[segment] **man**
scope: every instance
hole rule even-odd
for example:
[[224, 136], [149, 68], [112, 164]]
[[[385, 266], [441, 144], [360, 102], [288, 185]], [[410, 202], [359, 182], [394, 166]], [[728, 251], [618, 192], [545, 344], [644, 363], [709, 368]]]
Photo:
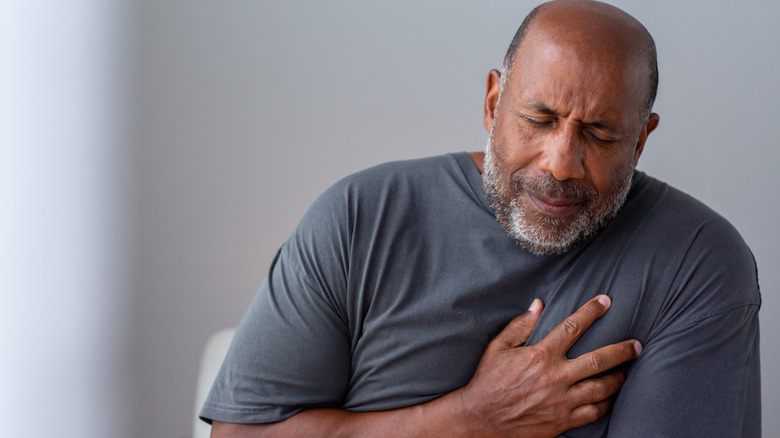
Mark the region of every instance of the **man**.
[[726, 221], [690, 197], [634, 169], [648, 137], [660, 120], [651, 110], [657, 84], [654, 43], [642, 25], [622, 11], [600, 2], [563, 0], [541, 5], [525, 19], [507, 52], [503, 72], [489, 72], [483, 122], [490, 134], [486, 154], [457, 154], [379, 166], [342, 180], [319, 197], [274, 259], [269, 274], [242, 322], [201, 416], [214, 422], [212, 436], [484, 436], [495, 437], [760, 436], [760, 410], [757, 313], [760, 302], [754, 262], [746, 244]]

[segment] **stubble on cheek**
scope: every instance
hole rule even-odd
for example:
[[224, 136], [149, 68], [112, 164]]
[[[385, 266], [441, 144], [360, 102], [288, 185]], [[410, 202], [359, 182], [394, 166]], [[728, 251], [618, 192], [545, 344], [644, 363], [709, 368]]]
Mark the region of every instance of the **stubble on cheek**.
[[[531, 252], [539, 255], [565, 252], [599, 231], [617, 212], [624, 202], [630, 189], [632, 178], [633, 166], [627, 169], [624, 175], [619, 176], [614, 190], [606, 195], [600, 202], [597, 190], [578, 181], [559, 181], [550, 175], [530, 176], [519, 170], [508, 176], [503, 158], [494, 142], [492, 131], [488, 140], [483, 171], [483, 182], [487, 196], [498, 220], [510, 235]], [[529, 192], [552, 199], [563, 199], [578, 203], [575, 211], [571, 216], [559, 217], [546, 215], [528, 204]]]

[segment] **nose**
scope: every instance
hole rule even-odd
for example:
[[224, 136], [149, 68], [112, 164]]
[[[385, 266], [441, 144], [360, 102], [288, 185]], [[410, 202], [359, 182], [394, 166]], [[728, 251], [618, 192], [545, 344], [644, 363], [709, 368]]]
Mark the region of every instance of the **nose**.
[[582, 143], [576, 130], [569, 126], [561, 128], [558, 133], [549, 137], [548, 141], [544, 142], [543, 149], [539, 162], [539, 166], [541, 170], [548, 172], [555, 178], [560, 181], [572, 179], [581, 179], [585, 177], [584, 156], [584, 152]]

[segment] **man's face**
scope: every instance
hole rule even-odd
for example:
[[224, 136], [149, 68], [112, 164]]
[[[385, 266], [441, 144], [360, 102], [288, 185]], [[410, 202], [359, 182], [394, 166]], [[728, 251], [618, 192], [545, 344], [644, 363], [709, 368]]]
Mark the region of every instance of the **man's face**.
[[518, 50], [514, 68], [503, 92], [499, 93], [498, 73], [494, 71], [486, 100], [485, 126], [491, 128], [483, 170], [485, 190], [499, 220], [511, 235], [531, 251], [540, 254], [565, 252], [600, 229], [621, 207], [630, 189], [632, 174], [647, 135], [657, 124], [657, 114], [644, 126], [639, 119], [647, 88], [647, 70], [641, 62], [628, 62], [616, 54], [602, 49], [598, 54], [587, 53], [593, 49], [555, 43], [546, 34], [529, 34]]

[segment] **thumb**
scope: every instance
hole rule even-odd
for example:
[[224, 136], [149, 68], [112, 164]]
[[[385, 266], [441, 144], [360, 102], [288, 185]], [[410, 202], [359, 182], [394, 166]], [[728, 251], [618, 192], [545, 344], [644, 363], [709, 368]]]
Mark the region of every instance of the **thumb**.
[[495, 337], [491, 343], [492, 347], [498, 349], [507, 349], [520, 347], [528, 340], [541, 314], [543, 307], [541, 300], [537, 298], [533, 300], [528, 310], [522, 314], [516, 317]]

